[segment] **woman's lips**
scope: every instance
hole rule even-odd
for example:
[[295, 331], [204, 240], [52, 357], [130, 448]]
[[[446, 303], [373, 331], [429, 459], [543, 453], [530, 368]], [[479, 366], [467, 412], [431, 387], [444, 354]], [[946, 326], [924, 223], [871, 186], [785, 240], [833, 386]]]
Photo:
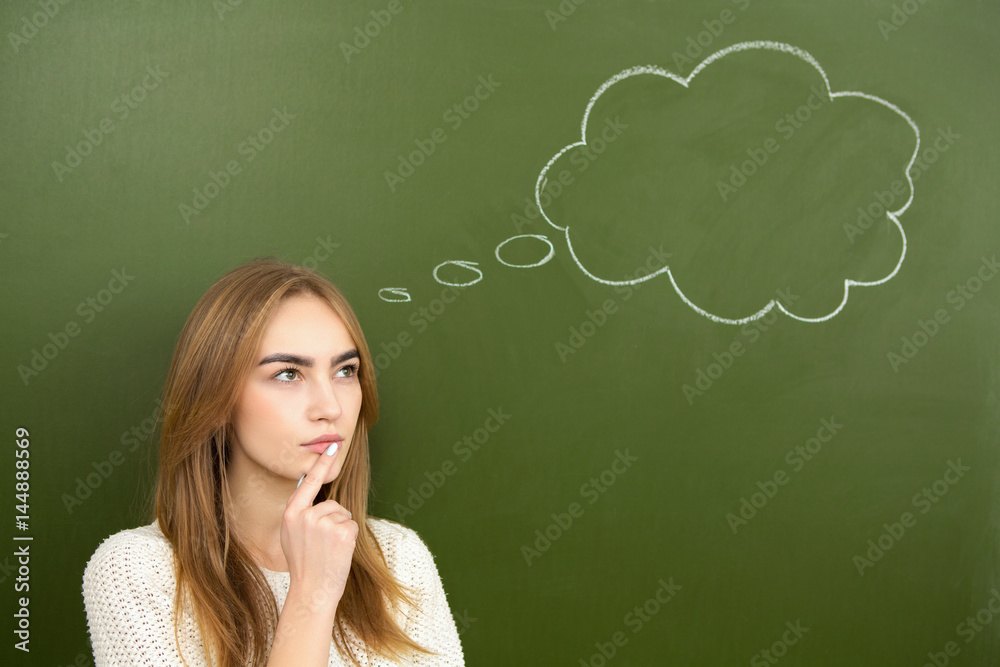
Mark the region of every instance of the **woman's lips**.
[[300, 446], [312, 452], [320, 454], [324, 453], [329, 447], [334, 442], [341, 444], [343, 440], [342, 436], [335, 434], [326, 434]]

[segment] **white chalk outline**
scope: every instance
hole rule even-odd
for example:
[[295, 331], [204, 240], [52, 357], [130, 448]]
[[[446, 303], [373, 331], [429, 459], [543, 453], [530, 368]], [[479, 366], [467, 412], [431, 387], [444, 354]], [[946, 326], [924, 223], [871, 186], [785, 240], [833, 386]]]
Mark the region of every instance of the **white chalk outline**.
[[[440, 284], [448, 286], [461, 287], [471, 286], [479, 282], [483, 279], [483, 272], [477, 268], [478, 263], [464, 260], [448, 260], [437, 265], [434, 269], [432, 274], [434, 279]], [[453, 264], [474, 271], [479, 274], [477, 279], [464, 283], [449, 283], [439, 278], [438, 274], [438, 270], [448, 264]]]
[[[402, 287], [388, 287], [384, 288], [381, 288], [378, 293], [379, 298], [390, 303], [403, 303], [412, 301], [412, 299], [406, 288]], [[406, 297], [399, 299], [390, 299], [383, 296], [383, 292], [388, 292], [392, 295]]]
[[[530, 234], [524, 234], [511, 237], [498, 244], [495, 249], [495, 255], [498, 262], [506, 266], [514, 268], [531, 268], [540, 266], [548, 262], [554, 257], [555, 251], [554, 246], [550, 240], [544, 235]], [[508, 263], [500, 258], [500, 249], [509, 242], [519, 238], [535, 238], [544, 241], [549, 247], [549, 252], [541, 261], [531, 264], [520, 265]]]
[[[833, 92], [825, 72], [816, 60], [806, 51], [785, 43], [769, 41], [754, 41], [739, 43], [713, 53], [695, 67], [687, 77], [681, 77], [657, 66], [637, 66], [623, 70], [603, 83], [592, 96], [586, 108], [581, 125], [581, 140], [565, 146], [552, 157], [539, 174], [535, 189], [536, 203], [541, 214], [552, 227], [565, 233], [568, 250], [573, 260], [585, 275], [598, 282], [609, 285], [631, 285], [646, 281], [666, 271], [674, 289], [684, 302], [698, 313], [716, 322], [728, 324], [744, 324], [760, 318], [776, 307], [790, 317], [803, 322], [821, 322], [833, 318], [846, 306], [851, 286], [875, 286], [886, 282], [895, 276], [904, 261], [907, 245], [906, 235], [898, 219], [909, 207], [914, 197], [914, 187], [910, 172], [920, 150], [920, 131], [914, 121], [897, 106], [875, 95], [854, 91]], [[778, 301], [774, 299], [756, 313], [743, 318], [733, 319], [717, 316], [697, 306], [681, 291], [668, 265], [644, 277], [630, 280], [615, 281], [599, 278], [585, 268], [574, 251], [569, 234], [569, 225], [561, 228], [550, 220], [541, 204], [540, 195], [547, 182], [546, 173], [562, 155], [574, 147], [587, 145], [586, 132], [589, 115], [600, 96], [616, 83], [633, 76], [651, 74], [668, 78], [687, 88], [696, 75], [712, 63], [732, 53], [753, 49], [761, 49], [789, 53], [812, 65], [821, 75], [831, 102], [838, 97], [860, 97], [880, 104], [900, 115], [913, 128], [917, 144], [904, 172], [910, 187], [910, 196], [900, 208], [894, 211], [887, 211], [887, 215], [899, 230], [903, 243], [899, 259], [894, 269], [886, 276], [878, 280], [866, 282], [844, 279], [844, 296], [839, 306], [832, 312], [822, 317], [808, 318], [794, 314]]]

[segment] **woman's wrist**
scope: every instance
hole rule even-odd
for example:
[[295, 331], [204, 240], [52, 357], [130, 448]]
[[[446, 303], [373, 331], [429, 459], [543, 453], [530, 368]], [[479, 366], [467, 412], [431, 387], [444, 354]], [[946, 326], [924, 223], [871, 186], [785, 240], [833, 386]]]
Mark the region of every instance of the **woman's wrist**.
[[308, 591], [292, 587], [283, 605], [271, 650], [269, 665], [300, 665], [325, 664], [332, 638], [334, 620], [339, 599], [331, 601], [328, 595], [321, 594], [319, 588]]
[[340, 596], [335, 597], [321, 587], [313, 587], [299, 586], [292, 582], [283, 608], [282, 615], [288, 610], [295, 617], [299, 617], [320, 620], [328, 620], [331, 628], [340, 600]]

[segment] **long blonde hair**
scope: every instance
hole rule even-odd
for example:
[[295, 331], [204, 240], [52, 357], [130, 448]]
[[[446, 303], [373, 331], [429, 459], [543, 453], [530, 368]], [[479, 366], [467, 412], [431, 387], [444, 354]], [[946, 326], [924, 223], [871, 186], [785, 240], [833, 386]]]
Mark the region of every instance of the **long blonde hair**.
[[[223, 276], [201, 297], [183, 328], [170, 365], [163, 398], [163, 415], [154, 511], [160, 528], [173, 547], [177, 588], [175, 596], [175, 639], [186, 597], [191, 600], [206, 651], [216, 664], [228, 667], [265, 663], [277, 628], [278, 611], [274, 597], [247, 544], [242, 543], [234, 531], [231, 495], [225, 470], [233, 440], [231, 419], [273, 313], [282, 300], [297, 294], [311, 294], [323, 299], [340, 317], [354, 341], [360, 357], [361, 411], [339, 478], [323, 486], [317, 498], [334, 499], [351, 512], [359, 527], [351, 570], [336, 615], [332, 637], [341, 656], [358, 666], [357, 642], [390, 660], [426, 651], [406, 635], [392, 616], [392, 610], [414, 602], [409, 593], [395, 580], [366, 521], [370, 479], [368, 432], [379, 416], [373, 360], [355, 314], [342, 293], [326, 279], [307, 269], [264, 258], [239, 267]], [[348, 641], [348, 630], [358, 640]]]

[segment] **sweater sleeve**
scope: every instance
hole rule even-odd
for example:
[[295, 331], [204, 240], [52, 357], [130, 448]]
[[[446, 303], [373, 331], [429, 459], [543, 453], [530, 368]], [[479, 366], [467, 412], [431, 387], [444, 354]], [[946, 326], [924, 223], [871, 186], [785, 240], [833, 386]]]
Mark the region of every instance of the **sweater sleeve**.
[[[95, 667], [127, 665], [145, 666], [182, 664], [174, 634], [174, 592], [176, 587], [171, 551], [168, 543], [147, 529], [140, 528], [115, 534], [103, 542], [87, 564], [83, 579], [83, 594], [94, 657]], [[185, 654], [189, 665], [204, 664], [203, 654], [194, 656], [186, 649]], [[179, 634], [183, 637], [190, 628], [181, 627]]]
[[409, 664], [422, 667], [464, 667], [465, 661], [455, 621], [450, 610], [440, 576], [431, 552], [415, 531], [398, 524], [385, 522], [392, 530], [399, 531], [393, 554], [387, 559], [398, 580], [413, 592], [417, 609], [407, 609], [404, 630], [409, 637], [432, 653], [417, 654]]

